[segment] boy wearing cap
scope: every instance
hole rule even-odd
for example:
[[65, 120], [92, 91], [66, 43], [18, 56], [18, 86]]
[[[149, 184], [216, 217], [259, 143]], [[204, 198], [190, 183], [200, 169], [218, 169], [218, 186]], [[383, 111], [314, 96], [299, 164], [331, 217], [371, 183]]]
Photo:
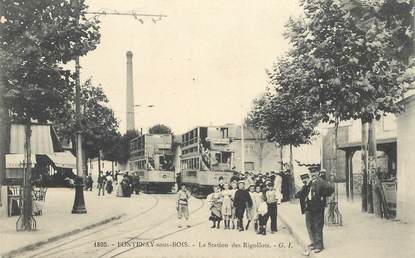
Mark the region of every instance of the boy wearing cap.
[[244, 231], [243, 220], [243, 216], [246, 208], [252, 208], [253, 203], [249, 193], [245, 188], [245, 182], [243, 181], [239, 181], [238, 186], [238, 190], [236, 190], [233, 203], [235, 208], [235, 215], [237, 219], [237, 227], [240, 231]]
[[271, 221], [271, 234], [273, 234], [278, 231], [277, 230], [277, 205], [281, 204], [281, 199], [282, 197], [280, 192], [275, 189], [271, 182], [267, 182], [266, 187], [267, 185], [267, 189], [265, 194], [266, 196], [266, 200], [268, 208], [268, 215]]

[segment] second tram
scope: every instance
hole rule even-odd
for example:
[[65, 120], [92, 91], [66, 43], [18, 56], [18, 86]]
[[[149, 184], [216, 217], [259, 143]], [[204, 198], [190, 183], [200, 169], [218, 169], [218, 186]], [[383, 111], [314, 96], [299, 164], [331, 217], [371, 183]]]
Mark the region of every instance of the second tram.
[[145, 134], [132, 140], [130, 144], [130, 152], [129, 169], [131, 173], [139, 177], [140, 183], [140, 188], [147, 193], [165, 193], [170, 192], [175, 184], [176, 180], [174, 169], [174, 154], [172, 148], [173, 135], [169, 134]]
[[197, 127], [190, 131], [182, 135], [182, 139], [180, 161], [180, 166], [182, 181], [191, 191], [194, 196], [199, 198], [203, 198], [213, 191], [213, 186], [218, 184], [221, 179], [225, 182], [229, 182], [233, 173], [232, 166], [233, 153], [230, 147], [229, 128], [223, 127], [207, 126], [209, 127]]

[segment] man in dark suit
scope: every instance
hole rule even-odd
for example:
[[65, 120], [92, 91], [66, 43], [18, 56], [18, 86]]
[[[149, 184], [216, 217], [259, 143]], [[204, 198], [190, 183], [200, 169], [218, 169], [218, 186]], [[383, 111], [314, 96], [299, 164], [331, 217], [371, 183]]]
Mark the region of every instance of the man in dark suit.
[[[327, 181], [318, 176], [320, 172], [316, 170], [314, 171], [310, 171], [311, 179], [308, 184], [303, 186], [303, 187], [297, 195], [300, 199], [300, 205], [302, 201], [304, 206], [301, 211], [305, 213], [306, 226], [311, 242], [309, 246], [310, 250], [314, 250], [314, 253], [319, 253], [324, 249], [323, 238], [324, 214], [326, 203], [326, 198], [330, 196], [334, 191], [334, 187], [330, 185]], [[321, 170], [320, 173], [325, 173], [325, 170]]]

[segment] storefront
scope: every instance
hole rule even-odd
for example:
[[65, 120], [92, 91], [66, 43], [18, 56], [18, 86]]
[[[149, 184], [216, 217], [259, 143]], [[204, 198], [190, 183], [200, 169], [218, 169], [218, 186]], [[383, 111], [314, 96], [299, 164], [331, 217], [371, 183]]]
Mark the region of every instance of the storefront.
[[[62, 170], [71, 173], [76, 166], [76, 158], [69, 152], [63, 150], [51, 125], [44, 125], [32, 124], [31, 149], [31, 168], [33, 191], [35, 194], [46, 193], [46, 183], [45, 179], [52, 174]], [[1, 199], [0, 216], [9, 216], [11, 213], [11, 205], [19, 205], [21, 197], [21, 187], [25, 170], [25, 165], [26, 161], [24, 153], [25, 137], [25, 126], [20, 124], [12, 124], [10, 128], [10, 153], [6, 155], [6, 169], [4, 172], [4, 181], [1, 187]], [[44, 200], [44, 196], [36, 196], [39, 198]]]

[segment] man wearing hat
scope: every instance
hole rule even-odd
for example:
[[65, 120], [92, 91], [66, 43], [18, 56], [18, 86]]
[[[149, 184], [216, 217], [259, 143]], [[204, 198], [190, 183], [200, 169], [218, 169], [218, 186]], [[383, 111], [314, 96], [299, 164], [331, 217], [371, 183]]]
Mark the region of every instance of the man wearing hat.
[[241, 181], [238, 182], [238, 190], [236, 190], [233, 203], [235, 208], [235, 215], [237, 219], [237, 227], [239, 231], [243, 231], [244, 229], [243, 220], [243, 216], [246, 208], [252, 208], [253, 203], [249, 193], [245, 188], [245, 182], [241, 180]]
[[304, 173], [306, 174], [301, 174], [300, 177], [303, 183], [303, 185], [301, 189], [295, 194], [295, 198], [301, 199], [300, 200], [300, 202], [301, 214], [305, 214], [306, 208], [306, 198], [308, 194], [309, 190], [309, 183], [310, 177], [308, 173]]
[[326, 204], [326, 198], [330, 196], [334, 191], [334, 187], [318, 175], [325, 173], [325, 169], [319, 170], [310, 170], [311, 179], [307, 185], [308, 186], [302, 188], [302, 193], [298, 193], [298, 196], [304, 200], [305, 206], [305, 217], [307, 230], [311, 241], [311, 243], [308, 247], [316, 253], [320, 252], [324, 249], [323, 240], [324, 212]]

